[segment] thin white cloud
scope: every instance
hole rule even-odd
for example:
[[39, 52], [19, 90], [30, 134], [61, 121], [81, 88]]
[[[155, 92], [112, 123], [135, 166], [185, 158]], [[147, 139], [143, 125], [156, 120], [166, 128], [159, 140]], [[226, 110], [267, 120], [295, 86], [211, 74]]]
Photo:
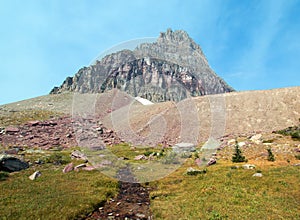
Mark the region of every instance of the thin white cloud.
[[264, 74], [266, 70], [266, 66], [265, 65], [268, 58], [268, 54], [274, 52], [272, 49], [272, 42], [280, 30], [280, 21], [283, 14], [287, 13], [287, 12], [291, 6], [288, 1], [261, 1], [259, 6], [261, 10], [260, 14], [253, 14], [253, 16], [259, 16], [260, 24], [252, 33], [252, 44], [248, 51], [240, 58], [238, 68], [246, 72], [254, 77]]

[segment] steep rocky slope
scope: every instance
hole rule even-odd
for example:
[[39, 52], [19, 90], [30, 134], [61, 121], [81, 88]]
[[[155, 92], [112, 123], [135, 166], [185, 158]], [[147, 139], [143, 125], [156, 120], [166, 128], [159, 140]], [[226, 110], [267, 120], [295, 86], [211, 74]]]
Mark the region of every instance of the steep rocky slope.
[[[160, 140], [165, 140], [169, 143], [176, 143], [186, 141], [197, 143], [205, 141], [210, 137], [217, 139], [223, 136], [233, 134], [249, 134], [257, 132], [268, 132], [281, 129], [298, 124], [300, 116], [300, 87], [287, 88], [261, 91], [253, 91], [237, 92], [199, 97], [185, 100], [178, 103], [170, 102], [161, 103], [149, 106], [137, 105], [125, 106], [112, 112], [103, 119], [103, 122], [109, 127], [120, 133], [125, 139], [133, 141], [151, 143]], [[120, 98], [115, 98], [114, 102]]]
[[[14, 117], [20, 117], [25, 114], [34, 114], [39, 111], [43, 112], [51, 110], [50, 116], [56, 117], [56, 114], [72, 116], [72, 112], [75, 113], [81, 104], [83, 112], [89, 112], [108, 129], [114, 130], [116, 134], [126, 141], [140, 143], [153, 144], [166, 142], [170, 144], [183, 141], [195, 142], [199, 143], [207, 140], [208, 136], [216, 139], [226, 135], [250, 134], [257, 132], [270, 132], [274, 130], [284, 129], [290, 126], [297, 125], [300, 117], [300, 87], [287, 88], [261, 91], [253, 91], [237, 92], [215, 95], [211, 95], [184, 100], [178, 103], [172, 102], [165, 102], [147, 106], [144, 106], [136, 101], [126, 93], [119, 92], [119, 90], [112, 90], [99, 95], [83, 94], [77, 94], [73, 97], [71, 93], [44, 96], [29, 100], [0, 106], [1, 127], [5, 127], [10, 124], [18, 123], [18, 121], [13, 121]], [[80, 99], [85, 101], [80, 104], [78, 100], [77, 96], [81, 97]], [[85, 104], [90, 102], [95, 102], [95, 105]], [[6, 121], [7, 117], [11, 120]]]
[[95, 93], [102, 92], [116, 88], [126, 92], [134, 97], [139, 96], [155, 102], [168, 101], [179, 101], [191, 96], [197, 96], [230, 92], [234, 90], [227, 85], [225, 81], [218, 77], [210, 67], [200, 47], [183, 31], [173, 31], [169, 29], [166, 33], [161, 33], [156, 42], [140, 44], [135, 50], [123, 50], [106, 56], [91, 66], [82, 68], [76, 73], [74, 77], [68, 77], [60, 87], [55, 87], [51, 92], [51, 94], [61, 93], [65, 91], [73, 91], [83, 93]]

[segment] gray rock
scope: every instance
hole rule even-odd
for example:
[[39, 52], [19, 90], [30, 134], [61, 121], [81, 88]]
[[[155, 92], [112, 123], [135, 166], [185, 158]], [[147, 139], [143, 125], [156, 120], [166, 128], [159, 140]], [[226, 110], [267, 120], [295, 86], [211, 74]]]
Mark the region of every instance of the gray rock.
[[36, 171], [31, 175], [30, 174], [29, 179], [34, 180], [41, 176], [41, 172], [40, 171]]
[[173, 146], [172, 148], [175, 153], [182, 153], [189, 152], [193, 152], [197, 149], [195, 149], [195, 145], [192, 143], [185, 143], [181, 142], [183, 143], [178, 143]]
[[263, 176], [262, 173], [257, 173], [253, 174], [253, 177], [262, 177]]
[[250, 139], [253, 143], [258, 144], [262, 143], [261, 142], [261, 140], [260, 140], [262, 136], [261, 134], [255, 134], [257, 135], [253, 135]]
[[144, 219], [146, 216], [146, 215], [139, 213], [138, 212], [135, 216], [139, 218], [140, 218]]
[[14, 172], [26, 169], [30, 166], [29, 165], [27, 162], [21, 161], [20, 159], [7, 155], [4, 154], [0, 155], [0, 169], [1, 171]]
[[255, 165], [251, 164], [246, 164], [242, 166], [244, 169], [255, 169]]
[[240, 147], [242, 147], [246, 145], [246, 143], [244, 142], [239, 142], [238, 145]]
[[77, 150], [71, 153], [71, 158], [74, 159], [80, 159], [85, 161], [89, 161], [88, 160], [87, 156], [83, 153]]

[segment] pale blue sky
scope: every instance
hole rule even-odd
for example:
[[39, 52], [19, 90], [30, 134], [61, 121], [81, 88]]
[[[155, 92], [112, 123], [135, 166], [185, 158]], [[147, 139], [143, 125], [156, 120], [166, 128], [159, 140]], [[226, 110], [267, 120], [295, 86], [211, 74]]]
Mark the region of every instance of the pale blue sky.
[[1, 27], [0, 42], [0, 104], [12, 102], [46, 94], [56, 85], [60, 85], [66, 77], [74, 75], [80, 67], [86, 66], [98, 55], [105, 50], [121, 42], [142, 37], [158, 37], [160, 32], [164, 31], [168, 28], [186, 30], [189, 34], [201, 47], [206, 55], [210, 65], [218, 75], [225, 79], [231, 86], [238, 90], [246, 90], [267, 89], [294, 86], [300, 86], [300, 1], [288, 0], [263, 0], [259, 1], [251, 0], [205, 0], [169, 1], [158, 0], [144, 1], [140, 0], [122, 1], [77, 0], [27, 1], [0, 0], [0, 23]]

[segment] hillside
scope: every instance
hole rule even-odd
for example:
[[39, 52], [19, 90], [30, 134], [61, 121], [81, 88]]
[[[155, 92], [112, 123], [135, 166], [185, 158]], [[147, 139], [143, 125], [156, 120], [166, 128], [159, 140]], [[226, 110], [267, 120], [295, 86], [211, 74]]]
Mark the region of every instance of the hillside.
[[[4, 105], [0, 106], [1, 126], [17, 123], [12, 119], [21, 117], [32, 112], [39, 112], [43, 116], [43, 112], [47, 112], [48, 116], [63, 115], [72, 115], [72, 111], [76, 111], [78, 104], [75, 97], [80, 97], [87, 102], [90, 100], [95, 101], [101, 108], [90, 106], [88, 109], [95, 112], [95, 117], [102, 121], [104, 125], [118, 133], [126, 139], [126, 129], [129, 133], [128, 126], [130, 126], [135, 133], [142, 137], [149, 133], [149, 126], [155, 126], [155, 120], [149, 120], [156, 116], [162, 117], [164, 121], [165, 131], [158, 128], [156, 132], [161, 132], [159, 141], [166, 141], [172, 143], [184, 141], [179, 139], [181, 124], [180, 120], [183, 120], [182, 124], [187, 127], [194, 137], [186, 136], [198, 143], [202, 142], [210, 136], [216, 138], [231, 134], [240, 134], [260, 132], [268, 132], [285, 128], [297, 124], [300, 117], [300, 87], [287, 88], [261, 91], [253, 91], [237, 92], [199, 97], [195, 97], [178, 103], [172, 102], [167, 102], [146, 106], [139, 103], [125, 93], [114, 91], [95, 96], [87, 94], [77, 94], [73, 97], [71, 93], [44, 96], [11, 104]], [[11, 122], [4, 122], [8, 117]], [[210, 104], [216, 107], [211, 109]], [[217, 107], [219, 112], [214, 111]], [[213, 126], [213, 133], [210, 132]], [[127, 97], [126, 102], [124, 98]]]

